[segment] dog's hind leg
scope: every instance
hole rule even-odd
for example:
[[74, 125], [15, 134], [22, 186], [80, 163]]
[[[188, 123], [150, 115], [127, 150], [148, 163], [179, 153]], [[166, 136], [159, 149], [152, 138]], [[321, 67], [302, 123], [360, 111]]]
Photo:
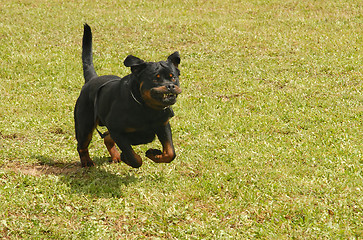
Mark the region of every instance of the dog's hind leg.
[[104, 143], [106, 146], [108, 151], [111, 156], [111, 160], [114, 164], [115, 163], [121, 162], [121, 157], [119, 152], [116, 147], [116, 145], [114, 141], [111, 137], [109, 133], [110, 132], [106, 132], [105, 134], [104, 132]]
[[77, 150], [79, 154], [82, 167], [89, 167], [94, 166], [94, 162], [91, 159], [89, 155], [88, 147], [92, 139], [93, 132], [96, 126], [94, 119], [93, 111], [88, 111], [91, 109], [84, 109], [82, 110], [79, 106], [79, 101], [77, 101], [75, 110], [74, 114], [75, 122], [75, 126], [77, 145]]
[[[90, 167], [95, 165], [93, 161], [91, 159], [89, 155], [89, 152], [88, 147], [91, 141], [93, 133], [93, 129], [92, 128], [89, 130], [84, 132], [78, 131], [76, 129], [76, 138], [78, 142], [77, 146], [77, 150], [79, 154], [82, 167]], [[82, 131], [86, 130], [82, 127], [83, 128]]]
[[88, 148], [90, 141], [91, 141], [93, 132], [90, 132], [88, 135], [80, 137], [77, 138], [78, 143], [77, 148], [77, 150], [79, 154], [82, 167], [91, 167], [95, 165], [93, 161], [91, 159], [89, 155], [89, 151]]

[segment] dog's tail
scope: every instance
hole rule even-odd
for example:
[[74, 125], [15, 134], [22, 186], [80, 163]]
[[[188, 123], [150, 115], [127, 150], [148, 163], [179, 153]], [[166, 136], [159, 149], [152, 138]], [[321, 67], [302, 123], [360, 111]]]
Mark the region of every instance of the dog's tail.
[[92, 49], [92, 34], [90, 26], [88, 24], [84, 24], [84, 32], [82, 44], [82, 56], [83, 70], [85, 82], [86, 83], [90, 80], [95, 77], [97, 77], [97, 74], [94, 68], [93, 62]]

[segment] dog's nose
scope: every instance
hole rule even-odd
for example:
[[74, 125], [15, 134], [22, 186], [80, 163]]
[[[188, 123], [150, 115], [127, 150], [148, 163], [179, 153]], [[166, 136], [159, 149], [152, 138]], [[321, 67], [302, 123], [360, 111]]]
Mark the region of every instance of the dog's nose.
[[175, 85], [174, 84], [170, 84], [166, 86], [167, 90], [169, 91], [173, 91], [175, 89]]

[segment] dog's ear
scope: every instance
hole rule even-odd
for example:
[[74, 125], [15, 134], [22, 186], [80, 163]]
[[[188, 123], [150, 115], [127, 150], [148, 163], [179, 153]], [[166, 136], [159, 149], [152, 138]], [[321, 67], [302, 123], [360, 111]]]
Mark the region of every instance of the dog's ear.
[[142, 60], [139, 58], [132, 55], [128, 55], [124, 61], [124, 65], [127, 67], [131, 67], [131, 71], [134, 73], [138, 72], [145, 68], [146, 67], [146, 63]]
[[128, 55], [124, 61], [124, 65], [127, 67], [131, 67], [143, 64], [144, 63], [145, 63], [144, 61], [139, 58], [132, 55]]
[[179, 66], [181, 59], [180, 61], [180, 56], [178, 51], [175, 52], [169, 56], [167, 60], [169, 61], [167, 62], [171, 62], [174, 66], [178, 68], [178, 64]]

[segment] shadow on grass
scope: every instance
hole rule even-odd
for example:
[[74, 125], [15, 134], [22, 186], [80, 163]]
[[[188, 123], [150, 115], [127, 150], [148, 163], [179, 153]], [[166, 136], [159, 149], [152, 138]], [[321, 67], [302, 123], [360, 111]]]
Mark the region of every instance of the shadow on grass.
[[138, 178], [134, 174], [130, 173], [129, 169], [117, 173], [108, 171], [101, 167], [102, 165], [109, 164], [108, 158], [94, 158], [94, 161], [97, 167], [87, 168], [82, 168], [79, 162], [69, 163], [57, 162], [50, 158], [42, 156], [35, 156], [33, 157], [39, 161], [37, 165], [30, 166], [23, 170], [22, 172], [26, 174], [37, 175], [54, 175], [61, 176], [61, 181], [70, 186], [73, 192], [81, 194], [85, 194], [97, 197], [123, 197], [123, 189], [129, 185], [138, 181]]

